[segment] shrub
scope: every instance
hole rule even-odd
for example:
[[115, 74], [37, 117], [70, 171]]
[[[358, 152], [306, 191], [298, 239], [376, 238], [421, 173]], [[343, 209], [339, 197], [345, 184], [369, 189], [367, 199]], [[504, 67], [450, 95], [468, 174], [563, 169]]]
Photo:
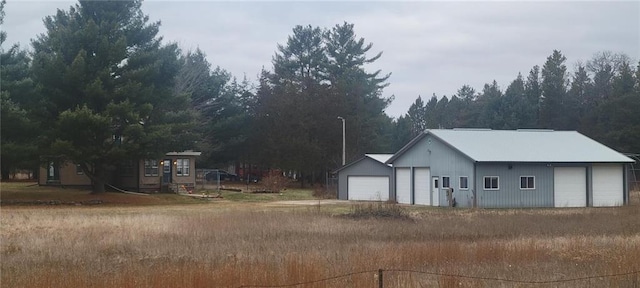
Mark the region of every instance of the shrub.
[[262, 184], [266, 192], [278, 193], [285, 190], [290, 181], [290, 179], [284, 176], [278, 171], [271, 171], [268, 176], [264, 177], [262, 180]]
[[336, 199], [336, 196], [337, 192], [336, 188], [331, 188], [320, 186], [313, 189], [312, 196], [316, 198], [323, 199]]
[[395, 203], [390, 201], [384, 202], [378, 202], [362, 203], [353, 205], [351, 210], [349, 214], [347, 214], [348, 217], [357, 218], [366, 218], [373, 217], [378, 218], [380, 217], [385, 218], [389, 218], [410, 219], [409, 215], [405, 209]]

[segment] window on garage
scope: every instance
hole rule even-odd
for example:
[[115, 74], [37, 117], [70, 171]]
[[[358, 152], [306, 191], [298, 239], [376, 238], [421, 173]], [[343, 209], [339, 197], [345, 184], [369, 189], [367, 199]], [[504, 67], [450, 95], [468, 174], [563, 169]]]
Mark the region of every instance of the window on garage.
[[442, 188], [450, 188], [450, 177], [448, 176], [443, 176], [442, 179]]
[[520, 189], [525, 190], [530, 190], [535, 189], [535, 177], [533, 176], [521, 176], [520, 179]]
[[484, 189], [487, 190], [498, 190], [499, 188], [499, 177], [497, 176], [485, 176], [484, 179]]
[[468, 185], [468, 177], [466, 176], [460, 176], [459, 179], [459, 189], [462, 190], [467, 190], [469, 188]]

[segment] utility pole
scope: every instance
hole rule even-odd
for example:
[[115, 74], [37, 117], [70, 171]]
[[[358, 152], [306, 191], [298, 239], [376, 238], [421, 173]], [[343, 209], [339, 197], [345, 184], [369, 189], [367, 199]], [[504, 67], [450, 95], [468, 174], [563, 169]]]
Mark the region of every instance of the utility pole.
[[344, 118], [340, 116], [337, 117], [337, 118], [342, 121], [342, 166], [346, 165], [345, 164], [346, 156], [346, 136], [345, 129], [346, 127]]

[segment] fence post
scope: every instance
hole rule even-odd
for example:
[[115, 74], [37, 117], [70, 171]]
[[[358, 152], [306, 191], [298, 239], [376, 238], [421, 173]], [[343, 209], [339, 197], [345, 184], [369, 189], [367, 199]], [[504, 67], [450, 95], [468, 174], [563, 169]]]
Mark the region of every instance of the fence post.
[[378, 272], [378, 286], [379, 288], [383, 288], [383, 269], [379, 269]]

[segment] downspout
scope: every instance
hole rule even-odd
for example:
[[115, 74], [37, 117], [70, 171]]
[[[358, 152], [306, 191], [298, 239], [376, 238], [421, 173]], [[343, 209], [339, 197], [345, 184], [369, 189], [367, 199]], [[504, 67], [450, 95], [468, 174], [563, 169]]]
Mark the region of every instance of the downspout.
[[473, 184], [472, 188], [473, 202], [473, 208], [477, 208], [478, 207], [477, 200], [477, 170], [477, 161], [474, 162], [473, 171]]
[[396, 169], [395, 165], [392, 169], [391, 181], [390, 186], [391, 186], [389, 191], [390, 191], [389, 199], [392, 200], [397, 203], [396, 188]]
[[415, 174], [414, 176], [415, 171], [415, 167], [412, 166], [410, 169], [410, 175], [411, 179], [410, 186], [410, 201], [411, 205], [415, 205]]
[[628, 205], [630, 200], [629, 189], [628, 173], [629, 171], [629, 164], [623, 164], [623, 205]]
[[586, 168], [586, 172], [587, 184], [586, 182], [587, 189], [586, 193], [587, 193], [586, 198], [587, 200], [586, 207], [592, 207], [594, 206], [593, 197], [593, 164], [588, 164]]

